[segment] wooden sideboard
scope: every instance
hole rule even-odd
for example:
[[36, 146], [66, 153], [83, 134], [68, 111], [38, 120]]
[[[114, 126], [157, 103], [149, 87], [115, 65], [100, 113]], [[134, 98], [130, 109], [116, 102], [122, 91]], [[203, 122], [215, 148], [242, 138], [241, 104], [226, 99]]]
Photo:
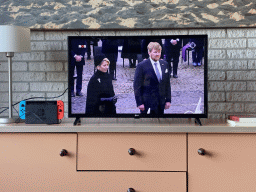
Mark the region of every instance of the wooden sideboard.
[[[230, 127], [225, 124], [213, 124], [202, 126], [198, 126], [191, 124], [139, 124], [135, 125], [129, 124], [89, 124], [75, 127], [70, 123], [59, 125], [10, 125], [0, 126], [0, 191], [118, 191], [133, 191], [137, 192], [150, 191], [175, 191], [179, 192], [222, 191], [255, 191], [256, 185], [254, 181], [255, 176], [256, 156], [254, 152], [256, 148], [256, 129], [243, 127]], [[205, 153], [198, 154], [198, 149], [204, 150]], [[63, 153], [66, 149], [67, 154]]]

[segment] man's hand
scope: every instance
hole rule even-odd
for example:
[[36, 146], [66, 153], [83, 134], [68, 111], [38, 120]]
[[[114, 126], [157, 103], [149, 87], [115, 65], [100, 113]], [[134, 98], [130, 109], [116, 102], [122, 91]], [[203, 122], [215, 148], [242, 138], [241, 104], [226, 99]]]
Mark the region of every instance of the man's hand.
[[177, 40], [172, 40], [171, 44], [172, 43], [174, 45], [178, 44], [177, 43]]
[[170, 102], [166, 102], [165, 107], [165, 109], [169, 109], [171, 105], [171, 103]]
[[74, 57], [76, 60], [76, 62], [80, 62], [82, 60], [82, 56], [77, 55]]
[[145, 109], [144, 104], [141, 105], [137, 107], [142, 111], [146, 110]]

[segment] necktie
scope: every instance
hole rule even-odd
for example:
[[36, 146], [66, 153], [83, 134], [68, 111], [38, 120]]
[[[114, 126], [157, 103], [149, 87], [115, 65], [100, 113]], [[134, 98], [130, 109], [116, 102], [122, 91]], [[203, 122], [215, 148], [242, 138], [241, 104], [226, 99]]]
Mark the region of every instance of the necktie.
[[161, 76], [157, 66], [157, 63], [154, 63], [155, 67], [155, 70], [159, 83], [161, 79]]

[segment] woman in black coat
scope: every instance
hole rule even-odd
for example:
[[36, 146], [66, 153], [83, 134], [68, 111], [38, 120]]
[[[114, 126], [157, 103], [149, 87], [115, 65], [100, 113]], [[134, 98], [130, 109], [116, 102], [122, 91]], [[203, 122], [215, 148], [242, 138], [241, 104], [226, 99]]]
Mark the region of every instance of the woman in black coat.
[[110, 61], [102, 56], [97, 56], [94, 61], [96, 68], [97, 66], [97, 70], [95, 73], [91, 78], [88, 84], [87, 90], [86, 109], [85, 113], [88, 114], [96, 115], [111, 114], [116, 114], [116, 106], [115, 108], [116, 99], [113, 87], [112, 81], [112, 77], [107, 72], [109, 68]]

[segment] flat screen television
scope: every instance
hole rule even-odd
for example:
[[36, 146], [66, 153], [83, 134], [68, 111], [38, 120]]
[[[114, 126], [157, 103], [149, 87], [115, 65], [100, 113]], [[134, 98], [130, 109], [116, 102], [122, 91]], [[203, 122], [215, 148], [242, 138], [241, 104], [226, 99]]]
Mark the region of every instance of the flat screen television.
[[[68, 36], [68, 84], [69, 88], [68, 97], [68, 116], [79, 118], [100, 117], [104, 118], [108, 117], [115, 118], [125, 117], [132, 118], [207, 118], [208, 113], [207, 90], [207, 69], [208, 39], [207, 35], [171, 35], [139, 36]], [[155, 61], [158, 66], [154, 66]]]

